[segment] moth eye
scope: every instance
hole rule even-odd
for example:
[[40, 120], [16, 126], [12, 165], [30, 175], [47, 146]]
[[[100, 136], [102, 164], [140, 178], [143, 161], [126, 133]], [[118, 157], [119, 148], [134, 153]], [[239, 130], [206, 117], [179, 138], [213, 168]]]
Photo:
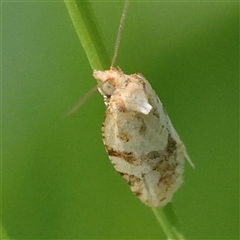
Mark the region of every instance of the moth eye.
[[103, 93], [106, 95], [112, 95], [115, 90], [115, 88], [107, 79], [103, 84], [101, 88]]

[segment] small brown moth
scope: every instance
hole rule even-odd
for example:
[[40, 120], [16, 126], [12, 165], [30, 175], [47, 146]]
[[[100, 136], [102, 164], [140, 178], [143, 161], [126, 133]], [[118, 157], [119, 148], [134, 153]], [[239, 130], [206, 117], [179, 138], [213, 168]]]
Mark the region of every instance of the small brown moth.
[[93, 75], [100, 85], [98, 85], [98, 90], [104, 98], [106, 107], [105, 118], [102, 129], [103, 142], [110, 159], [116, 171], [120, 173], [124, 180], [129, 184], [130, 188], [143, 203], [152, 207], [163, 206], [170, 202], [174, 194], [183, 182], [184, 158], [194, 167], [187, 153], [184, 145], [172, 124], [159, 98], [149, 83], [144, 76], [138, 73], [127, 75], [121, 70], [113, 67], [116, 59], [119, 46], [121, 33], [129, 2], [130, 1], [126, 1], [122, 15], [118, 32], [113, 59], [110, 69], [105, 71], [94, 70]]

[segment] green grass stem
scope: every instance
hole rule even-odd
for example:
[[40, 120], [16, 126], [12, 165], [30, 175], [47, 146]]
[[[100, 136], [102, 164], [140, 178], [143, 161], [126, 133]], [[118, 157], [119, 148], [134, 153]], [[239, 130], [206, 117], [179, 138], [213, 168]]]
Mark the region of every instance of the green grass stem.
[[178, 231], [177, 227], [173, 225], [172, 221], [170, 221], [163, 209], [164, 208], [159, 207], [157, 208], [152, 208], [152, 210], [154, 214], [155, 215], [158, 222], [162, 228], [168, 239], [169, 240], [181, 240], [179, 239], [183, 240], [185, 239], [183, 235]]
[[110, 61], [109, 59], [101, 37], [98, 30], [97, 25], [91, 6], [90, 2], [86, 0], [84, 1], [68, 1], [66, 0], [64, 1], [71, 19], [75, 28], [77, 34], [87, 56], [89, 62], [92, 69], [103, 70], [107, 70], [110, 66]]
[[[64, 0], [71, 19], [76, 30], [78, 36], [86, 54], [90, 64], [91, 68], [94, 69], [104, 70], [109, 68], [110, 64], [107, 54], [99, 33], [94, 15], [89, 1], [71, 1], [71, 2]], [[151, 208], [158, 222], [162, 228], [166, 235], [168, 239], [184, 239], [184, 237], [180, 234], [175, 226], [169, 220], [162, 208]]]

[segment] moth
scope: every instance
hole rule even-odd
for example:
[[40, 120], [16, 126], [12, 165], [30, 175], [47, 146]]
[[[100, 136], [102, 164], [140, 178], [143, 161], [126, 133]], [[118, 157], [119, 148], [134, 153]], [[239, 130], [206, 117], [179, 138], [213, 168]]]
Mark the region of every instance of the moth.
[[160, 100], [145, 77], [138, 73], [127, 75], [119, 69], [111, 67], [110, 70], [104, 71], [95, 70], [93, 74], [94, 78], [103, 83], [99, 90], [104, 97], [106, 106], [105, 119], [103, 123], [102, 130], [103, 141], [110, 159], [115, 169], [121, 174], [123, 178], [129, 185], [132, 192], [136, 194], [142, 202], [147, 205], [155, 207], [164, 205], [171, 201], [173, 195], [183, 182], [183, 171], [184, 159], [186, 159], [192, 164], [184, 145], [173, 126]]
[[93, 77], [99, 82], [98, 89], [103, 97], [106, 106], [105, 119], [102, 126], [102, 135], [104, 144], [110, 160], [116, 170], [129, 185], [132, 192], [145, 204], [152, 207], [163, 206], [170, 202], [174, 194], [183, 182], [184, 160], [187, 159], [190, 164], [194, 166], [189, 157], [185, 147], [179, 136], [173, 126], [165, 110], [161, 101], [153, 89], [150, 84], [142, 74], [138, 73], [127, 75], [119, 68], [113, 67], [119, 46], [121, 32], [128, 5], [126, 0], [121, 19], [116, 42], [114, 55], [110, 69], [105, 71], [94, 70]]

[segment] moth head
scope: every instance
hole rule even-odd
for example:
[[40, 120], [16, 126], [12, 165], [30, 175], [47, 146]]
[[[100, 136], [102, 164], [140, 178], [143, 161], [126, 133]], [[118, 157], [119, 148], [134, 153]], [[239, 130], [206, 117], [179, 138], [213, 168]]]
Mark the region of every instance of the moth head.
[[109, 69], [111, 70], [102, 71], [98, 70], [94, 70], [93, 73], [93, 77], [97, 80], [100, 85], [98, 89], [103, 96], [108, 96], [108, 97], [112, 95], [116, 88], [120, 87], [122, 82], [124, 81], [124, 75], [122, 71], [114, 68]]

